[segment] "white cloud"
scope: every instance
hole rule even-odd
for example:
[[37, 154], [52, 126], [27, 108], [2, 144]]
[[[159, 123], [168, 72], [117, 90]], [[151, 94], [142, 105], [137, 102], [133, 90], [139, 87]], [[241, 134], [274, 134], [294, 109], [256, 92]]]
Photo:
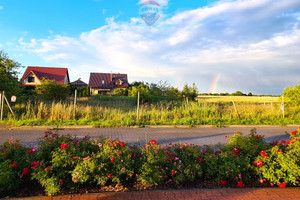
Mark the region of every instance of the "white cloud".
[[3, 6], [0, 6], [0, 10], [4, 9], [3, 8]]
[[233, 2], [222, 2], [210, 7], [206, 7], [182, 12], [162, 21], [150, 29], [146, 27], [140, 18], [134, 18], [128, 23], [118, 22], [113, 18], [107, 19], [107, 24], [99, 28], [82, 34], [77, 38], [56, 35], [45, 39], [34, 39], [28, 42], [18, 41], [25, 50], [35, 53], [48, 61], [54, 62], [69, 67], [71, 78], [75, 79], [80, 76], [87, 81], [90, 72], [117, 72], [128, 73], [129, 81], [140, 80], [151, 81], [168, 80], [173, 86], [181, 86], [187, 82], [196, 82], [201, 92], [208, 92], [211, 83], [216, 75], [220, 74], [220, 82], [217, 92], [233, 92], [237, 90], [256, 93], [280, 93], [285, 86], [299, 83], [300, 32], [299, 21], [300, 1], [296, 0], [283, 1], [277, 0], [240, 0]]

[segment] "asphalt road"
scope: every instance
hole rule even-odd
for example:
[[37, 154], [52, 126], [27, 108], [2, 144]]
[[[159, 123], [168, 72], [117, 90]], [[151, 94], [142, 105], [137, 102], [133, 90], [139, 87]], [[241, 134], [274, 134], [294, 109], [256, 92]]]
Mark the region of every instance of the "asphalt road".
[[[145, 142], [153, 139], [164, 145], [170, 143], [191, 143], [201, 145], [207, 144], [228, 143], [224, 136], [229, 136], [239, 132], [243, 133], [245, 135], [249, 134], [251, 129], [255, 128], [255, 126], [230, 126], [232, 127], [220, 128], [205, 127], [195, 128], [143, 128], [79, 128], [81, 127], [74, 128], [70, 127], [52, 131], [62, 135], [68, 135], [66, 134], [79, 137], [90, 136], [92, 140], [102, 136], [105, 137], [109, 137], [113, 139], [117, 139], [131, 143], [139, 141], [142, 146]], [[0, 144], [2, 144], [6, 141], [11, 138], [20, 140], [24, 144], [29, 145], [31, 144], [36, 145], [38, 141], [43, 135], [45, 131], [50, 130], [47, 128], [43, 128], [39, 129], [35, 127], [34, 129], [14, 129], [2, 128], [0, 131]], [[256, 126], [257, 134], [264, 135], [267, 142], [277, 141], [289, 139], [285, 132], [291, 132], [297, 129], [300, 126], [289, 126], [285, 127], [275, 126]]]

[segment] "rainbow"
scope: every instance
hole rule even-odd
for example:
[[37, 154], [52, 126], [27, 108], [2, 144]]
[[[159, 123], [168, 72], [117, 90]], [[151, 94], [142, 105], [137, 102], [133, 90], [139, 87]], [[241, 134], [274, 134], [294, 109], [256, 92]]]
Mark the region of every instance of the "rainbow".
[[210, 89], [209, 93], [215, 93], [218, 81], [219, 81], [220, 77], [219, 75], [216, 75], [214, 79], [213, 78], [213, 82]]

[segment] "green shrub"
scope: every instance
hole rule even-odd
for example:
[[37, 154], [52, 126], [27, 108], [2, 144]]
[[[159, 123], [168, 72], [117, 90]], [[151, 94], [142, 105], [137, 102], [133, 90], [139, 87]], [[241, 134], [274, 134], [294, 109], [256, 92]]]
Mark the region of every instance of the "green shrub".
[[272, 184], [276, 184], [280, 186], [284, 184], [299, 186], [300, 184], [300, 140], [299, 142], [300, 136], [300, 127], [298, 130], [293, 132], [290, 134], [291, 138], [289, 141], [282, 141], [277, 144], [270, 149], [266, 151], [261, 151], [260, 154], [253, 163], [256, 168], [258, 174], [260, 175], [261, 179], [266, 179]]

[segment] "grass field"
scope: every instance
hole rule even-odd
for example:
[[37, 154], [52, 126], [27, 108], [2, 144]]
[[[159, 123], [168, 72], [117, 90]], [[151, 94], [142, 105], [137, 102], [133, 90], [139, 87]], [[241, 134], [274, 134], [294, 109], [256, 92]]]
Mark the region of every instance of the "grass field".
[[210, 96], [200, 95], [196, 98], [199, 102], [216, 103], [225, 103], [232, 102], [233, 99], [235, 101], [233, 102], [244, 103], [277, 103], [281, 102], [281, 98], [280, 97], [268, 96]]
[[76, 107], [76, 113], [74, 116], [74, 104], [71, 99], [65, 102], [30, 102], [22, 104], [16, 104], [13, 108], [17, 118], [14, 118], [6, 111], [5, 123], [12, 124], [20, 126], [25, 125], [93, 125], [99, 127], [121, 127], [151, 125], [213, 125], [217, 126], [242, 124], [261, 125], [271, 125], [300, 124], [300, 108], [286, 106], [285, 113], [285, 117], [282, 116], [282, 112], [279, 113], [280, 103], [280, 97], [233, 97], [238, 114], [232, 104], [232, 97], [220, 97], [200, 96], [197, 102], [176, 101], [147, 104], [141, 104], [139, 112], [139, 117], [137, 117], [136, 103], [136, 99], [124, 97], [120, 98], [116, 97], [99, 97], [79, 98]]

